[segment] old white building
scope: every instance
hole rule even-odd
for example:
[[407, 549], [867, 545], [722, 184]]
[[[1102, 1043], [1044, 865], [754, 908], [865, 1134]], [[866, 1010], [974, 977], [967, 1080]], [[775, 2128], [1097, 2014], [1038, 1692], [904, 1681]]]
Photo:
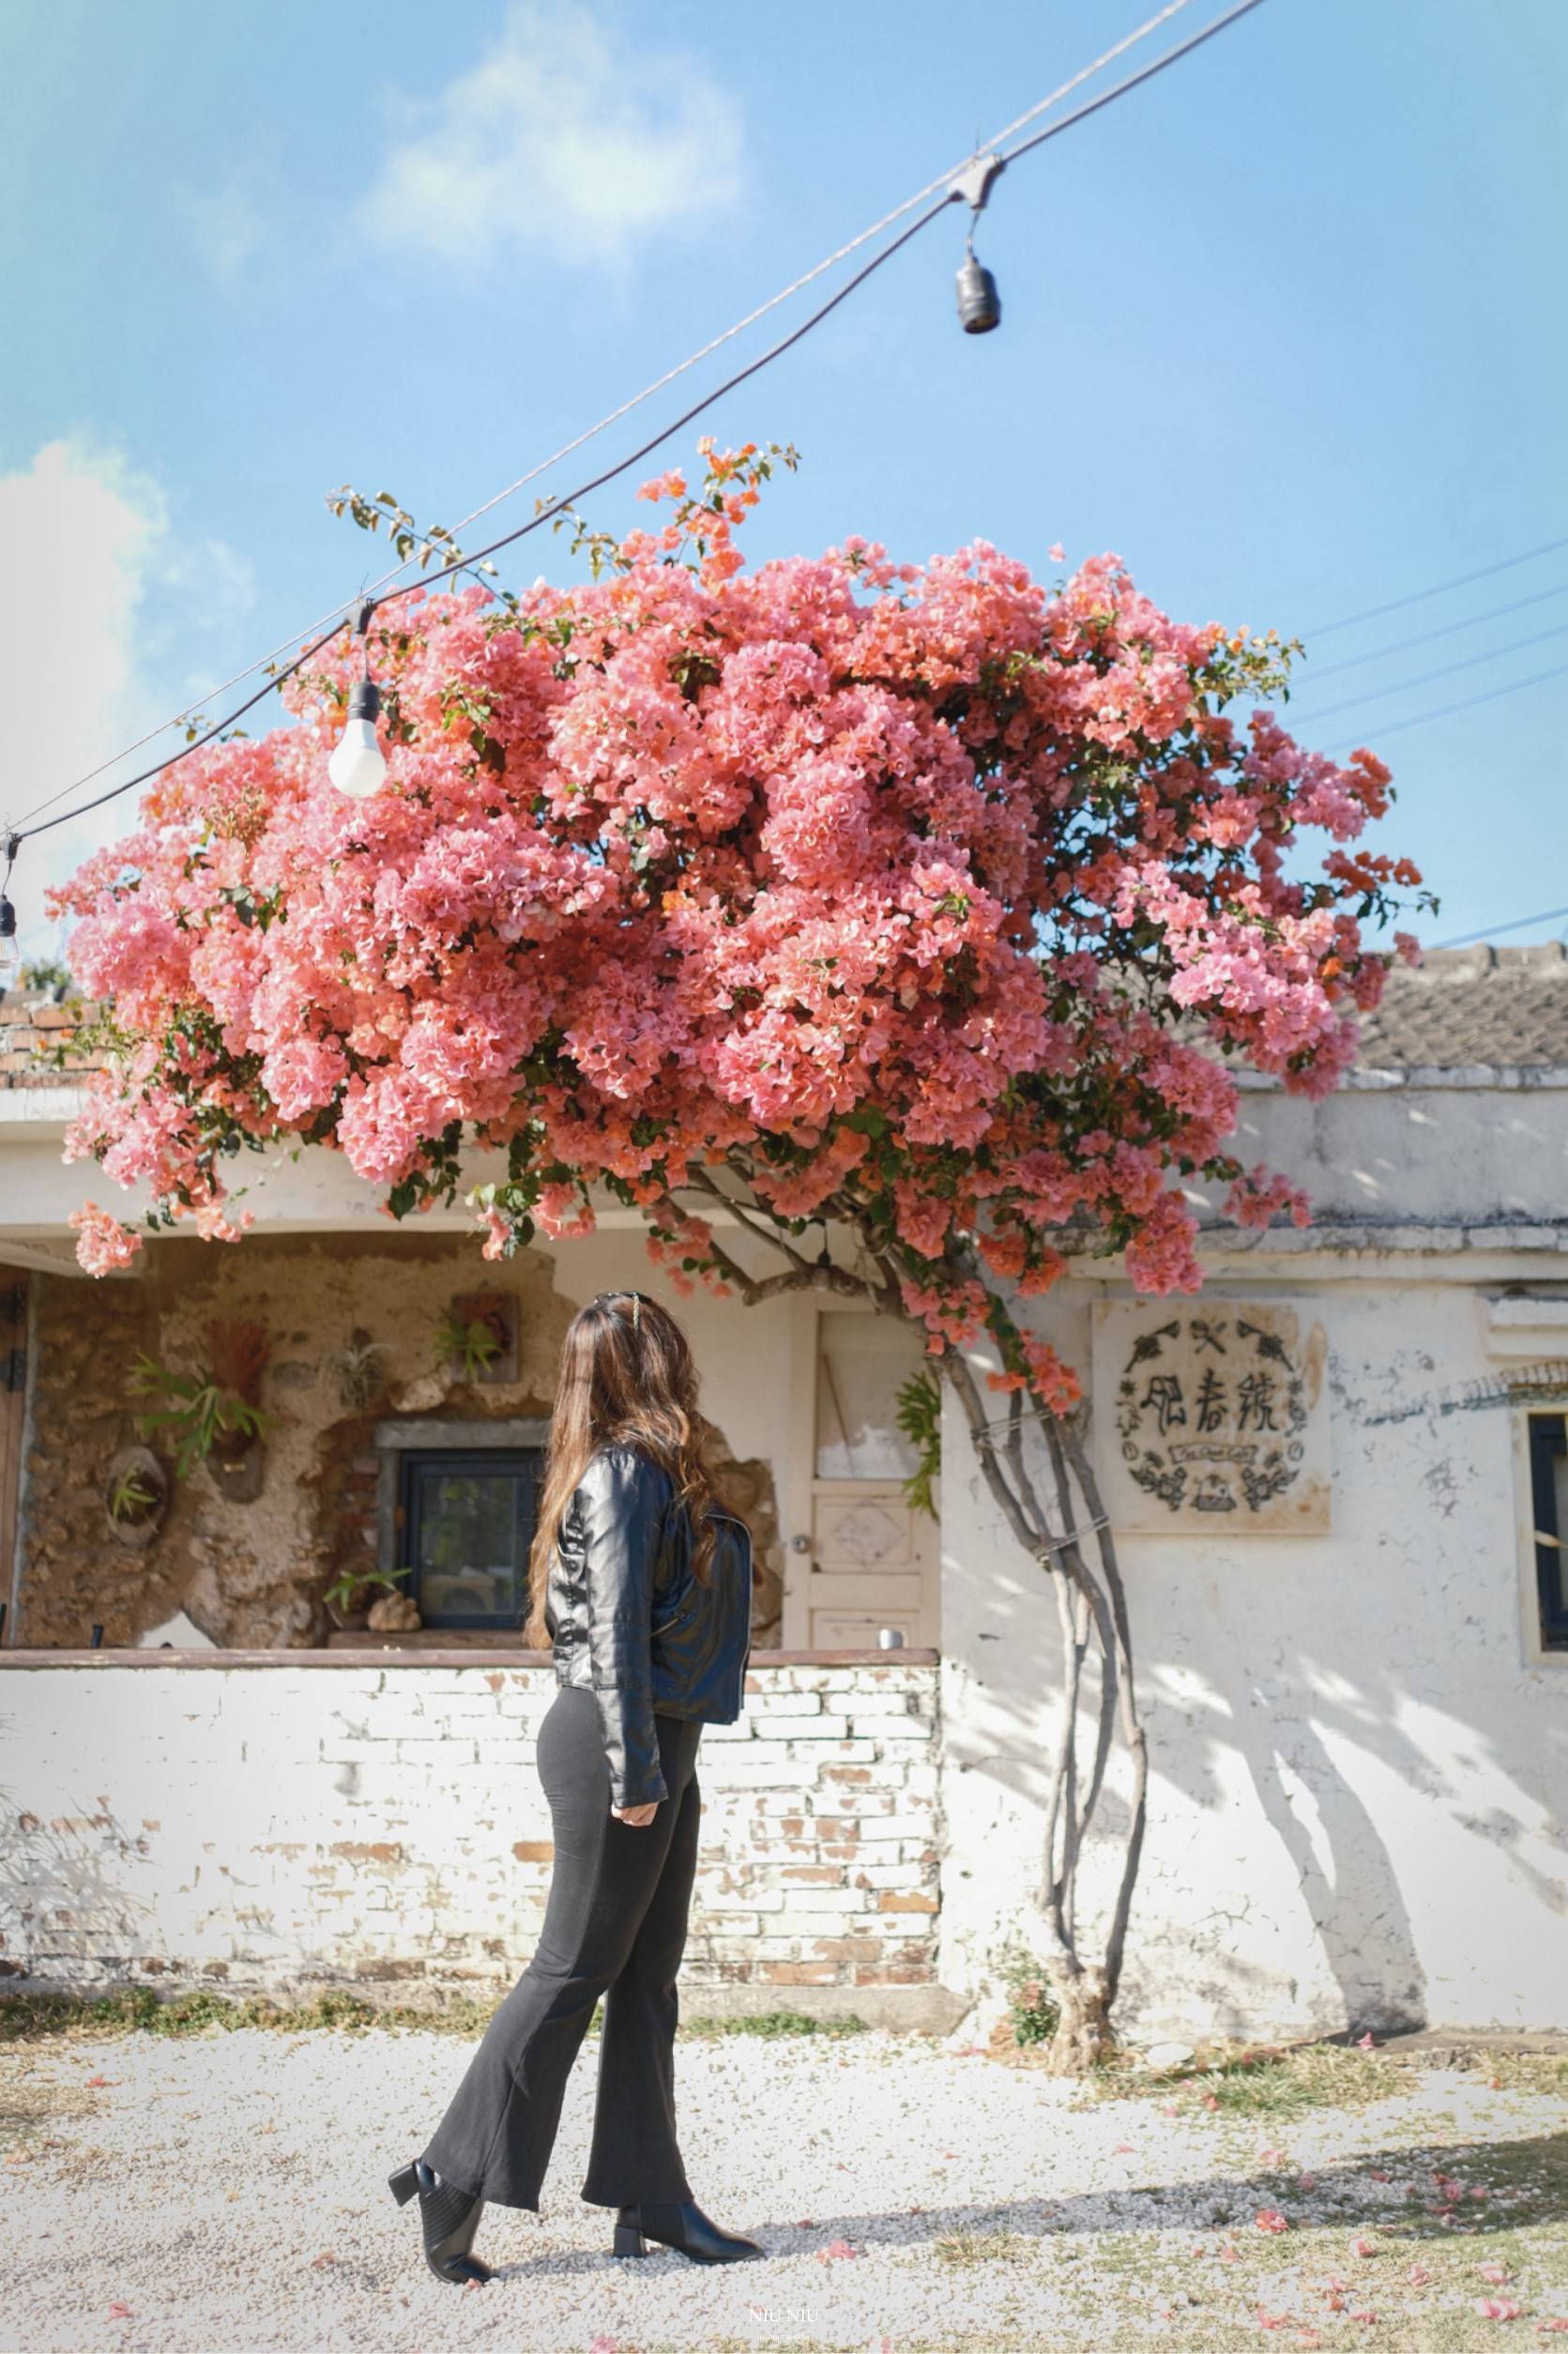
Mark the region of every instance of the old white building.
[[[548, 1827], [527, 1761], [550, 1672], [516, 1654], [509, 1624], [556, 1348], [574, 1306], [614, 1282], [662, 1291], [629, 1218], [494, 1269], [440, 1216], [393, 1228], [335, 1157], [282, 1161], [247, 1198], [258, 1222], [241, 1247], [155, 1241], [132, 1275], [92, 1285], [75, 1272], [66, 1217], [104, 1178], [59, 1158], [73, 1090], [28, 1060], [61, 1010], [12, 998], [9, 1084], [0, 1090], [0, 1776], [8, 1860], [0, 1965], [17, 1982], [508, 1983], [527, 1952], [549, 1865]], [[1119, 2020], [1131, 2038], [1219, 2032], [1273, 2039], [1397, 2026], [1560, 2027], [1568, 1777], [1568, 962], [1557, 949], [1452, 951], [1393, 976], [1348, 1087], [1318, 1107], [1249, 1086], [1241, 1147], [1308, 1188], [1316, 1224], [1245, 1235], [1210, 1222], [1200, 1297], [1136, 1300], [1113, 1261], [1080, 1261], [1033, 1317], [1090, 1380], [1093, 1444], [1125, 1572], [1151, 1765], [1149, 1818]], [[693, 2008], [811, 2003], [942, 2025], [960, 2014], [1008, 1943], [1030, 1944], [1058, 1677], [1056, 1610], [1001, 1526], [950, 1402], [938, 1523], [909, 1509], [892, 1399], [920, 1356], [912, 1337], [833, 1297], [798, 1296], [754, 1311], [702, 1295], [683, 1302], [731, 1490], [758, 1532], [759, 1636], [748, 1717], [704, 1748], [708, 1842], [687, 1972]], [[266, 1460], [197, 1472], [129, 1526], [105, 1508], [135, 1455], [133, 1362], [199, 1363], [214, 1322], [265, 1335]], [[330, 1573], [410, 1566], [425, 1625], [408, 1635], [329, 1628], [318, 1597]], [[498, 1353], [466, 1376], [433, 1338], [455, 1307], [491, 1321]]]

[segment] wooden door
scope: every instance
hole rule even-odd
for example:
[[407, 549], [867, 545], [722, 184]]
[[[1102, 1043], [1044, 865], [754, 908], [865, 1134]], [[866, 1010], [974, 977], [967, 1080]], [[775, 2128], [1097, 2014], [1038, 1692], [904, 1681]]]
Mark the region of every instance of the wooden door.
[[939, 1524], [907, 1502], [905, 1483], [919, 1462], [914, 1445], [896, 1426], [897, 1392], [927, 1361], [914, 1330], [871, 1312], [824, 1307], [816, 1317], [814, 1444], [811, 1497], [811, 1545], [799, 1623], [808, 1648], [875, 1648], [879, 1628], [898, 1628], [908, 1645], [936, 1645], [939, 1641]]
[[7, 1606], [2, 1641], [8, 1648], [17, 1644], [17, 1584], [18, 1514], [25, 1398], [27, 1275], [22, 1270], [0, 1265], [0, 1598]]

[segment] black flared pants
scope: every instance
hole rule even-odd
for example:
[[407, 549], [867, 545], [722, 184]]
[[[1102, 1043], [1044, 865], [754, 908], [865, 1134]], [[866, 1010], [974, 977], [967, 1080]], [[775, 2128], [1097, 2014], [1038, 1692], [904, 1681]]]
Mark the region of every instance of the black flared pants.
[[596, 1697], [587, 1688], [562, 1686], [544, 1717], [537, 1744], [538, 1770], [553, 1818], [554, 1863], [541, 1937], [531, 1961], [491, 2021], [423, 2157], [444, 2179], [490, 2202], [535, 2210], [558, 2127], [566, 2082], [599, 1999], [604, 1997], [592, 2148], [581, 2197], [593, 2204], [675, 2203], [692, 2198], [675, 2132], [673, 2047], [678, 2018], [677, 1979], [684, 1950], [698, 1843], [700, 1796], [695, 1768], [701, 1723], [655, 1716], [661, 1765], [668, 1794], [649, 1825], [632, 1827], [612, 1816], [610, 1775]]

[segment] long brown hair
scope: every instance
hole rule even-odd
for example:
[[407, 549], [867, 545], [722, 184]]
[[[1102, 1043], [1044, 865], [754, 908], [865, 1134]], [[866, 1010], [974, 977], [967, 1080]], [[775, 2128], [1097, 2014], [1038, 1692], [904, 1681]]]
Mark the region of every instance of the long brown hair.
[[693, 1567], [699, 1582], [708, 1579], [717, 1537], [707, 1510], [719, 1500], [700, 1455], [702, 1423], [697, 1408], [698, 1376], [687, 1337], [666, 1309], [639, 1292], [617, 1291], [601, 1293], [578, 1311], [566, 1334], [529, 1564], [529, 1609], [524, 1624], [525, 1644], [540, 1650], [551, 1646], [543, 1609], [550, 1565], [569, 1503], [593, 1454], [610, 1443], [632, 1443], [666, 1469], [688, 1510], [694, 1537]]

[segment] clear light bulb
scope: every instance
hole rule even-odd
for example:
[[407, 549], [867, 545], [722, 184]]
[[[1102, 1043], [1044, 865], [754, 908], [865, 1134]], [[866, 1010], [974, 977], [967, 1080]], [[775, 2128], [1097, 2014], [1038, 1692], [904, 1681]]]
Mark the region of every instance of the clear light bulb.
[[328, 763], [328, 776], [336, 789], [353, 798], [368, 798], [378, 791], [387, 775], [387, 764], [376, 739], [375, 723], [380, 708], [379, 689], [368, 679], [357, 682], [350, 692], [347, 724]]

